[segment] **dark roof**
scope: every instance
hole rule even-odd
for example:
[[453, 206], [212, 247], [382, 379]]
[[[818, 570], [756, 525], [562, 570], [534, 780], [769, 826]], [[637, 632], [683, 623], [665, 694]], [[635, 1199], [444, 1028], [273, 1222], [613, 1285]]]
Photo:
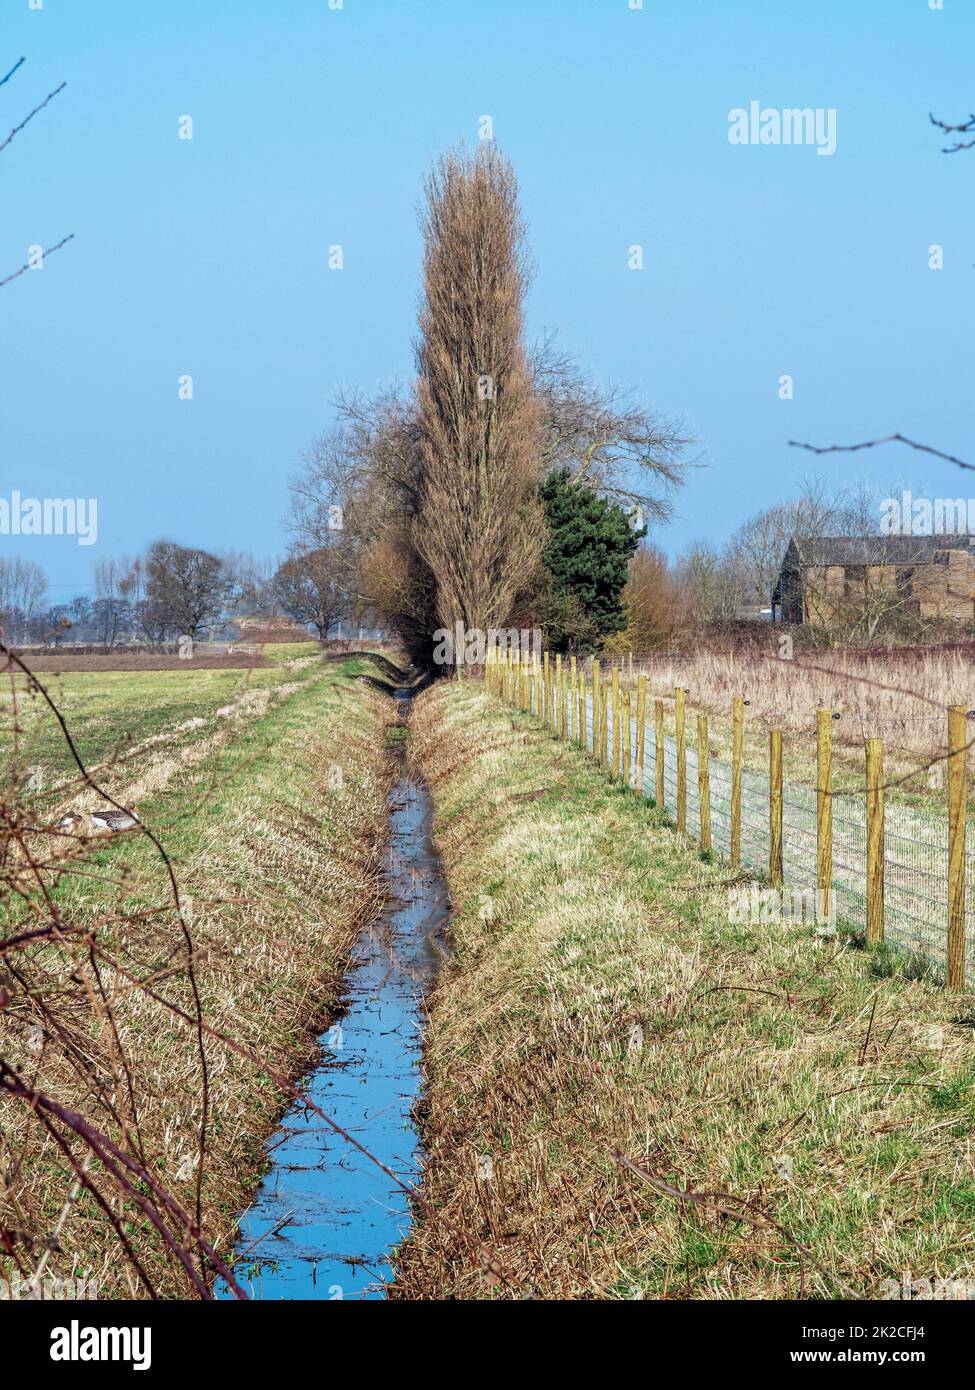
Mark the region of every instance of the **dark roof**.
[[912, 565], [946, 562], [945, 551], [975, 549], [975, 536], [960, 535], [909, 536], [891, 535], [886, 536], [836, 537], [793, 537], [783, 561], [783, 569], [797, 561], [802, 567], [832, 565], [895, 564]]

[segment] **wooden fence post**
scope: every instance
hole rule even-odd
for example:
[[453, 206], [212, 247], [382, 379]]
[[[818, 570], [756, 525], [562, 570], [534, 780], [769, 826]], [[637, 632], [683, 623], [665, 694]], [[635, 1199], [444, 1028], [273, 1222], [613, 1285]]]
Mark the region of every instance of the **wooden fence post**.
[[621, 727], [622, 749], [622, 775], [624, 784], [629, 787], [631, 783], [630, 775], [631, 767], [631, 698], [629, 688], [622, 693], [622, 716]]
[[561, 728], [561, 736], [566, 742], [569, 738], [569, 709], [570, 697], [569, 674], [567, 668], [563, 666], [562, 678], [560, 724]]
[[730, 860], [732, 867], [739, 868], [741, 861], [741, 813], [744, 701], [742, 697], [734, 697], [732, 704], [733, 723], [730, 822]]
[[[570, 714], [572, 730], [578, 742], [577, 705], [577, 663], [575, 653], [570, 656], [570, 671], [568, 700], [571, 707]], [[570, 737], [567, 729], [566, 738]]]
[[782, 752], [782, 730], [771, 730], [770, 737], [769, 798], [770, 830], [770, 848], [769, 875], [771, 886], [780, 890], [783, 883], [783, 845], [782, 841], [783, 821]]
[[831, 773], [832, 718], [829, 710], [822, 709], [817, 712], [817, 859], [818, 863], [817, 878], [819, 893], [818, 911], [821, 921], [829, 921], [829, 897], [832, 887], [832, 850], [833, 844], [832, 823], [833, 819]]
[[965, 707], [958, 705], [949, 707], [948, 799], [949, 803], [948, 852], [948, 905], [947, 984], [952, 991], [963, 992], [966, 984], [965, 897], [966, 869], [966, 801], [967, 726]]
[[577, 676], [576, 699], [576, 722], [577, 738], [583, 751], [586, 751], [587, 741], [586, 718], [586, 695], [584, 675], [580, 669]]
[[698, 778], [700, 821], [700, 847], [702, 851], [710, 851], [712, 846], [710, 800], [708, 721], [706, 715], [698, 715]]
[[592, 662], [592, 686], [593, 690], [592, 699], [592, 756], [594, 761], [598, 761], [599, 737], [599, 730], [601, 707], [600, 687], [601, 683], [600, 662], [598, 658], [594, 658]]
[[884, 938], [884, 804], [882, 739], [872, 738], [865, 740], [867, 833], [866, 845], [867, 905], [866, 941], [868, 946], [880, 944]]
[[656, 699], [654, 708], [655, 716], [655, 799], [657, 808], [662, 811], [665, 809], [665, 771], [664, 767], [665, 749], [664, 722], [664, 703], [662, 699]]
[[561, 693], [562, 683], [562, 654], [557, 652], [555, 660], [554, 701], [553, 718], [553, 731], [560, 734]]
[[600, 689], [600, 752], [599, 757], [600, 765], [605, 768], [608, 760], [608, 711], [609, 687], [602, 685]]
[[675, 689], [675, 710], [677, 757], [677, 831], [683, 835], [686, 831], [686, 746], [685, 723], [685, 690], [679, 687]]
[[542, 699], [543, 703], [542, 719], [547, 725], [548, 719], [549, 693], [550, 679], [550, 655], [548, 651], [544, 651], [543, 658]]
[[640, 674], [638, 681], [636, 716], [636, 758], [635, 779], [637, 790], [643, 796], [646, 729], [646, 677]]
[[620, 713], [620, 691], [619, 670], [615, 664], [612, 673], [612, 714], [613, 718], [612, 731], [612, 758], [611, 773], [614, 779], [619, 775], [619, 761], [621, 724]]

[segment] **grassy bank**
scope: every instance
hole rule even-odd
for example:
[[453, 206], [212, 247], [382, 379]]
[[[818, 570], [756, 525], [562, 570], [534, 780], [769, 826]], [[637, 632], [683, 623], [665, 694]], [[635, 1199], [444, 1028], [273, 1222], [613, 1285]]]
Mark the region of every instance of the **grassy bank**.
[[[140, 809], [144, 823], [161, 837], [178, 878], [205, 1022], [291, 1077], [298, 1077], [315, 1055], [315, 1039], [337, 1000], [351, 947], [362, 924], [378, 910], [388, 771], [382, 741], [393, 703], [359, 676], [369, 661], [323, 663], [318, 660], [268, 693], [237, 704], [203, 757], [183, 758], [168, 744], [166, 776], [153, 779], [141, 761], [130, 770], [149, 787]], [[75, 940], [44, 941], [8, 959], [21, 972], [0, 1016], [0, 1052], [19, 1065], [37, 1089], [73, 1108], [140, 1160], [189, 1212], [193, 1207], [203, 1082], [195, 1032], [134, 980], [193, 1015], [185, 946], [165, 866], [146, 837], [137, 832], [102, 840], [81, 839], [66, 849], [47, 879], [62, 921], [91, 928], [100, 955]], [[207, 1156], [203, 1186], [203, 1232], [226, 1259], [232, 1247], [236, 1214], [247, 1205], [266, 1160], [262, 1143], [285, 1104], [282, 1090], [232, 1048], [209, 1036], [206, 1043], [209, 1084]], [[0, 1258], [0, 1275], [35, 1266], [40, 1243], [57, 1227], [72, 1177], [52, 1136], [39, 1127], [26, 1107], [7, 1097], [3, 1103], [0, 1152], [9, 1181], [0, 1198], [0, 1221], [26, 1236], [16, 1260]], [[56, 1276], [88, 1274], [104, 1297], [146, 1294], [146, 1284], [122, 1258], [108, 1217], [91, 1193], [83, 1190], [69, 1210], [47, 1271]], [[88, 1170], [121, 1223], [158, 1293], [185, 1296], [190, 1292], [182, 1272], [133, 1201], [118, 1197], [97, 1161]], [[23, 928], [26, 911], [15, 894], [7, 897], [7, 936]], [[224, 673], [198, 673], [208, 687]], [[82, 1162], [85, 1149], [69, 1136], [69, 1145]]]
[[556, 741], [530, 719], [484, 696], [478, 683], [454, 683], [428, 691], [414, 707], [412, 751], [434, 794], [439, 841], [457, 913], [452, 926], [453, 963], [445, 966], [429, 1003], [424, 1124], [429, 1154], [422, 1207], [403, 1255], [395, 1292], [401, 1297], [742, 1298], [881, 1297], [886, 1278], [972, 1276], [975, 1257], [975, 1084], [972, 1003], [881, 971], [890, 967], [847, 945], [818, 939], [810, 926], [729, 922], [729, 869], [700, 861], [646, 803], [607, 782], [576, 749]]

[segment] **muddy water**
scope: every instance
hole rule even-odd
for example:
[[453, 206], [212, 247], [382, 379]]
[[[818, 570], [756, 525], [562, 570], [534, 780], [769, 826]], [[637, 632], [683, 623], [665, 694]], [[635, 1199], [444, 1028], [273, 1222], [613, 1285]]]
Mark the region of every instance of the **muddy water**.
[[[418, 1094], [423, 995], [439, 960], [433, 939], [446, 921], [449, 903], [442, 868], [431, 839], [432, 808], [426, 788], [404, 775], [389, 795], [390, 838], [386, 866], [387, 901], [381, 917], [361, 934], [346, 987], [349, 1008], [321, 1038], [322, 1060], [305, 1088], [317, 1105], [402, 1180], [412, 1184], [418, 1172], [418, 1139], [410, 1109]], [[411, 1218], [404, 1193], [373, 1163], [298, 1103], [267, 1145], [272, 1166], [240, 1227], [238, 1279], [254, 1299], [369, 1299], [382, 1298], [393, 1275], [389, 1254], [407, 1232]], [[397, 692], [403, 716], [408, 705], [407, 692]]]

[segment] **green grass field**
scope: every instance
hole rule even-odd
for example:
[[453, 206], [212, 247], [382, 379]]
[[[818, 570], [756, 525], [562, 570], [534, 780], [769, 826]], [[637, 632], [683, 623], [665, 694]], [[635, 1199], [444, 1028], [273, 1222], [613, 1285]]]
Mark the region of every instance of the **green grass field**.
[[[195, 720], [209, 721], [218, 709], [232, 704], [248, 691], [271, 690], [287, 682], [305, 679], [320, 662], [317, 643], [283, 645], [271, 648], [273, 666], [251, 670], [195, 669], [188, 662], [185, 669], [167, 671], [72, 673], [39, 678], [67, 720], [72, 736], [85, 763], [100, 764], [122, 760], [135, 745], [177, 729], [179, 739], [191, 738], [199, 729], [180, 728]], [[24, 678], [15, 678], [13, 693], [8, 682], [0, 694], [0, 756], [7, 767], [15, 750], [21, 767], [40, 767], [47, 785], [74, 773], [74, 764], [57, 724], [39, 694], [29, 692]]]
[[972, 1277], [975, 1258], [972, 1150], [975, 1086], [972, 1002], [905, 978], [894, 966], [842, 941], [818, 939], [812, 924], [734, 922], [728, 915], [729, 868], [703, 860], [646, 801], [609, 780], [580, 753], [471, 683], [437, 686], [414, 710], [413, 755], [432, 785], [439, 840], [456, 911], [451, 935], [454, 957], [432, 993], [426, 1042], [426, 1209], [406, 1246], [395, 1291], [402, 1297], [880, 1298], [884, 1279]]

